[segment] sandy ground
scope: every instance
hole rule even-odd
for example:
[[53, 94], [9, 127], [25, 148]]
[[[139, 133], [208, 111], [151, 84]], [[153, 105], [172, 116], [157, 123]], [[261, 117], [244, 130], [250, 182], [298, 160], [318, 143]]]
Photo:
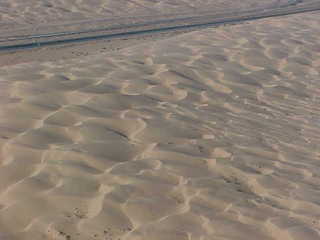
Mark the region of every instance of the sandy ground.
[[178, 31], [163, 33], [158, 33], [138, 36], [124, 37], [120, 38], [111, 40], [102, 40], [94, 41], [96, 40], [81, 43], [73, 44], [55, 45], [57, 46], [44, 47], [14, 51], [0, 51], [0, 67], [2, 66], [13, 65], [18, 63], [52, 61], [63, 60], [72, 58], [76, 58], [84, 56], [89, 56], [94, 55], [98, 53], [105, 53], [116, 52], [121, 49], [130, 47], [136, 45], [143, 44], [147, 44], [151, 42], [157, 41], [173, 37], [185, 33], [193, 31], [191, 30]]
[[83, 20], [85, 18], [91, 19], [111, 17], [123, 17], [152, 16], [168, 14], [180, 14], [184, 12], [210, 11], [215, 12], [227, 11], [235, 9], [240, 10], [265, 6], [277, 6], [288, 2], [288, 0], [270, 0], [266, 1], [248, 0], [237, 1], [229, 0], [151, 0], [86, 0], [58, 0], [60, 1], [44, 0], [41, 1], [37, 0], [2, 0], [0, 3], [0, 19], [1, 23], [0, 30], [16, 28], [26, 26], [31, 26], [33, 27], [37, 25], [57, 23], [65, 23], [69, 21]]
[[319, 14], [303, 14], [289, 17], [257, 21], [249, 24], [200, 31], [165, 40], [124, 49], [114, 54], [100, 54], [53, 62], [19, 64], [0, 68], [0, 240], [6, 240], [103, 240], [246, 240], [250, 239], [269, 240], [320, 240], [320, 97], [319, 67], [320, 43]]

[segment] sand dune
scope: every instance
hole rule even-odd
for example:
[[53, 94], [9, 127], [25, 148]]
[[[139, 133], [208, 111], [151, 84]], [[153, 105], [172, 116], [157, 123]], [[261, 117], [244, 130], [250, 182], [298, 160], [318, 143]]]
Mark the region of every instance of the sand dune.
[[115, 54], [98, 55], [54, 62], [20, 64], [0, 68], [0, 145], [1, 149], [0, 170], [0, 239], [19, 240], [61, 239], [152, 240], [238, 240], [242, 239], [277, 240], [320, 239], [320, 180], [319, 176], [320, 164], [320, 98], [319, 66], [320, 48], [319, 14], [303, 14], [216, 29], [208, 29], [166, 40], [124, 49]]
[[41, 1], [35, 0], [2, 0], [0, 4], [0, 17], [1, 23], [0, 30], [10, 30], [21, 27], [35, 27], [38, 25], [58, 23], [65, 23], [78, 20], [117, 17], [130, 17], [149, 16], [173, 14], [173, 16], [183, 13], [190, 13], [202, 11], [210, 11], [211, 13], [224, 11], [243, 10], [250, 8], [278, 6], [288, 3], [288, 0], [273, 0], [269, 1], [243, 0], [236, 3], [231, 0], [216, 0], [212, 1], [208, 0], [155, 0], [151, 1], [145, 0], [119, 0], [115, 1], [111, 0], [69, 0], [55, 1], [45, 0]]

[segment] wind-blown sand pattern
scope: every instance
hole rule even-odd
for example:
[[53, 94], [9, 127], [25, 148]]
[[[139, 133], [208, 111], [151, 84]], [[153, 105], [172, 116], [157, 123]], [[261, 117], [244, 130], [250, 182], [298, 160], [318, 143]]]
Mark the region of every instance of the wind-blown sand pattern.
[[66, 240], [98, 239], [115, 240], [245, 240], [252, 239], [311, 240], [320, 239], [320, 92], [319, 69], [320, 45], [319, 14], [305, 14], [216, 29], [209, 29], [184, 35], [171, 39], [121, 50], [118, 54], [98, 55], [56, 62], [30, 63], [0, 68], [0, 130], [1, 161], [0, 166], [0, 239], [21, 240], [59, 239]]
[[72, 21], [82, 20], [86, 18], [91, 19], [114, 17], [130, 17], [149, 16], [173, 14], [189, 13], [203, 11], [207, 11], [219, 13], [226, 11], [235, 11], [244, 10], [252, 8], [265, 7], [276, 7], [295, 1], [281, 0], [270, 0], [266, 1], [248, 0], [237, 1], [229, 0], [149, 0], [64, 0], [60, 1], [44, 0], [41, 1], [37, 0], [2, 0], [0, 3], [0, 18], [1, 24], [0, 29], [6, 29], [11, 30], [18, 27], [29, 26], [35, 27], [37, 25], [57, 23], [65, 23]]

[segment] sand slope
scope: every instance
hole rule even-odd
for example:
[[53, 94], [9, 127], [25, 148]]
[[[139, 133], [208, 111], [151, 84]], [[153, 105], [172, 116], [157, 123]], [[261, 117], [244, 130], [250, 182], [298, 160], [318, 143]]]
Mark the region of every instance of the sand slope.
[[38, 1], [40, 0], [2, 0], [0, 3], [0, 19], [1, 23], [0, 30], [13, 30], [13, 28], [26, 27], [34, 27], [38, 25], [58, 23], [64, 24], [68, 21], [73, 21], [82, 20], [86, 18], [91, 19], [115, 17], [128, 17], [151, 16], [167, 14], [174, 14], [189, 13], [203, 11], [209, 11], [212, 13], [224, 11], [243, 10], [250, 8], [277, 6], [288, 3], [288, 0], [270, 0], [266, 1], [250, 0], [235, 1], [229, 0], [139, 0], [63, 0], [59, 1], [47, 0]]
[[1, 149], [0, 170], [0, 239], [21, 240], [59, 239], [154, 240], [245, 240], [252, 239], [311, 240], [320, 239], [320, 175], [320, 102], [319, 61], [320, 45], [319, 14], [305, 14], [216, 29], [209, 29], [154, 43], [125, 49], [116, 54], [89, 56], [65, 61], [23, 64], [0, 68], [0, 145]]

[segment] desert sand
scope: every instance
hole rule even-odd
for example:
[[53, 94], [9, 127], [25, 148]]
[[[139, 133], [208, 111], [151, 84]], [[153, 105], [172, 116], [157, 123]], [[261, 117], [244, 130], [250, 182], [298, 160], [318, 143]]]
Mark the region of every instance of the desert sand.
[[[171, 14], [175, 16], [178, 14], [205, 11], [215, 12], [219, 13], [227, 11], [241, 10], [245, 10], [249, 8], [270, 7], [280, 6], [289, 2], [286, 0], [270, 0], [266, 1], [248, 0], [237, 1], [229, 0], [164, 0], [109, 0], [62, 0], [58, 1], [44, 0], [41, 1], [37, 0], [2, 0], [0, 3], [0, 22], [1, 20], [0, 30], [2, 30], [29, 26], [34, 27], [38, 25], [58, 23], [65, 23], [69, 21], [74, 21], [88, 19], [124, 17], [154, 16]], [[305, 0], [309, 2], [314, 0]]]
[[164, 40], [128, 47], [116, 53], [101, 54], [51, 62], [34, 62], [0, 67], [0, 240], [237, 240], [320, 240], [320, 83], [319, 79], [320, 65], [320, 14], [314, 13], [264, 20], [216, 29], [207, 29]]

